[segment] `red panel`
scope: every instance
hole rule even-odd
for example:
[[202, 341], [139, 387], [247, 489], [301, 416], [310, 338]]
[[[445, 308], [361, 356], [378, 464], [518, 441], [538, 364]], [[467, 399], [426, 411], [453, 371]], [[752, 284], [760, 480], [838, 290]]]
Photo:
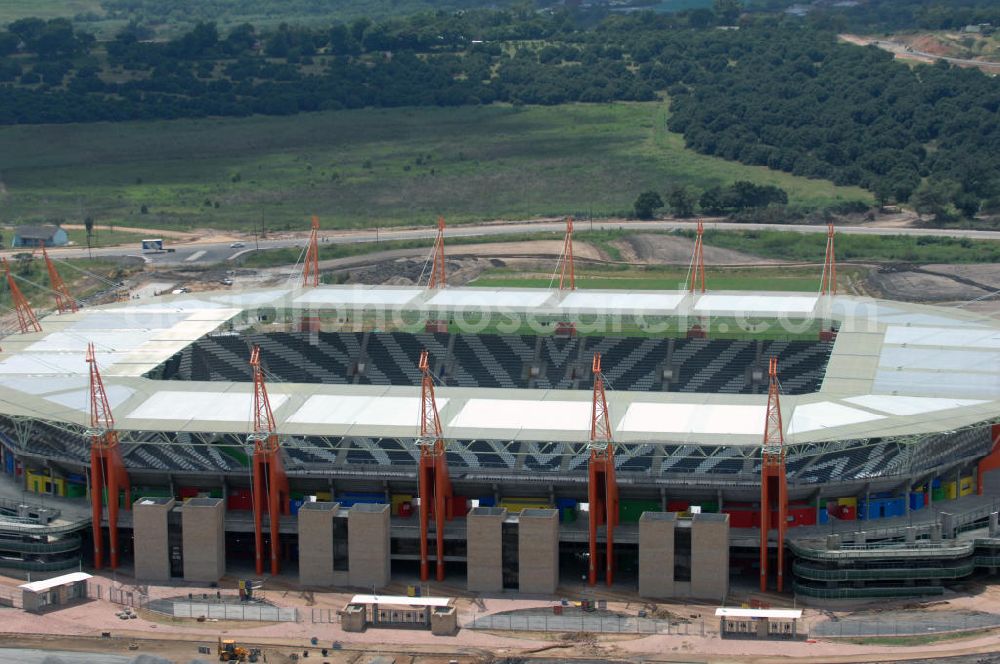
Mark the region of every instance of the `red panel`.
[[190, 498], [197, 497], [199, 490], [194, 487], [179, 487], [179, 495], [182, 499], [185, 498]]
[[788, 527], [794, 527], [812, 525], [816, 525], [816, 509], [812, 507], [797, 507], [788, 509]]
[[690, 501], [682, 500], [669, 500], [667, 503], [667, 512], [684, 512], [688, 510], [690, 506]]
[[452, 517], [463, 517], [467, 515], [469, 511], [469, 502], [466, 496], [452, 496], [449, 500], [449, 507]]
[[730, 527], [735, 528], [750, 528], [759, 526], [759, 512], [748, 510], [731, 510], [727, 508], [722, 511], [730, 515]]

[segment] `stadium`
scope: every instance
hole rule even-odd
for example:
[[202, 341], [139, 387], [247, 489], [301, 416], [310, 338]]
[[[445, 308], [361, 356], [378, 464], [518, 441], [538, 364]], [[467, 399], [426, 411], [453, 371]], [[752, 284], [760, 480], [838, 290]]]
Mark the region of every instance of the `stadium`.
[[[475, 590], [553, 592], [560, 583], [598, 580], [644, 597], [687, 596], [723, 602], [737, 585], [783, 589], [813, 600], [936, 595], [953, 583], [1000, 568], [1000, 531], [997, 526], [1000, 454], [1000, 327], [994, 319], [963, 310], [825, 293], [657, 291], [320, 285], [316, 282], [250, 290], [189, 293], [99, 306], [43, 317], [37, 330], [5, 338], [0, 356], [0, 439], [6, 483], [60, 498], [35, 509], [29, 493], [0, 505], [0, 567], [37, 574], [106, 563], [132, 571], [136, 579], [217, 581], [224, 574], [295, 573], [303, 585], [375, 587], [422, 578], [437, 564], [437, 578]], [[777, 502], [761, 495], [776, 440], [783, 470]], [[94, 420], [103, 394], [114, 419]], [[93, 451], [114, 429], [114, 453]], [[608, 429], [600, 446], [601, 410], [606, 406]], [[777, 392], [781, 415], [770, 418]]]

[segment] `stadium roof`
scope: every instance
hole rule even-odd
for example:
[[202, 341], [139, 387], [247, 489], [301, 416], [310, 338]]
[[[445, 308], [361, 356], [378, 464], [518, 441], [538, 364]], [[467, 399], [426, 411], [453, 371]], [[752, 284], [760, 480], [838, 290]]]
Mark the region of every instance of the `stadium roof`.
[[[793, 327], [810, 318], [837, 321], [840, 328], [819, 393], [782, 397], [786, 439], [790, 444], [843, 439], [917, 435], [951, 430], [1000, 417], [1000, 322], [962, 310], [844, 296], [820, 297], [814, 294], [724, 292], [696, 295], [674, 291], [576, 291], [458, 288], [430, 292], [409, 287], [321, 287], [313, 289], [283, 288], [161, 296], [153, 302], [115, 304], [42, 319], [43, 332], [5, 338], [0, 356], [0, 413], [86, 425], [88, 409], [86, 344], [93, 341], [119, 429], [144, 431], [246, 432], [249, 427], [252, 387], [249, 383], [159, 381], [142, 377], [190, 343], [211, 332], [267, 316], [334, 310], [352, 316], [362, 311], [388, 315], [402, 311], [430, 316], [468, 312], [530, 317], [556, 315], [563, 321], [590, 314], [700, 317], [709, 314]], [[682, 442], [725, 445], [758, 445], [762, 435], [766, 395], [611, 391], [608, 396], [618, 442]], [[442, 387], [436, 391], [446, 438], [585, 442], [590, 430], [590, 393], [585, 390], [524, 390]], [[418, 433], [419, 391], [414, 387], [275, 383], [268, 387], [281, 434], [410, 438]]]

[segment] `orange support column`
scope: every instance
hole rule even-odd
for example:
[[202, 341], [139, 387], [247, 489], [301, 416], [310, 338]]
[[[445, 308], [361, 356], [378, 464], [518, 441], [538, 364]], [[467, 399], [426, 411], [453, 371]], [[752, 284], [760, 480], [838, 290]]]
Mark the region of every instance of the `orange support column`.
[[115, 570], [119, 565], [120, 561], [118, 529], [119, 505], [121, 490], [125, 491], [125, 509], [131, 509], [131, 498], [129, 480], [120, 452], [119, 440], [110, 405], [97, 364], [94, 346], [90, 343], [87, 350], [86, 360], [89, 366], [90, 406], [92, 526], [94, 539], [95, 569], [102, 569], [104, 562], [104, 544], [102, 528], [103, 502], [106, 495], [108, 514], [110, 567]]
[[606, 543], [604, 555], [605, 580], [608, 586], [613, 585], [614, 571], [614, 529], [618, 522], [619, 501], [615, 474], [614, 445], [599, 353], [595, 353], [592, 368], [594, 379], [592, 406], [590, 452], [588, 472], [589, 530], [589, 559], [588, 581], [591, 586], [596, 584], [599, 565], [598, 539], [598, 527], [604, 524], [606, 531]]
[[419, 366], [422, 373], [421, 392], [420, 437], [417, 441], [420, 452], [419, 479], [420, 519], [420, 574], [422, 582], [429, 578], [429, 548], [428, 544], [430, 511], [433, 504], [436, 535], [436, 579], [442, 582], [445, 578], [444, 549], [444, 529], [446, 521], [451, 518], [448, 503], [453, 494], [449, 476], [441, 424], [435, 398], [433, 379], [429, 367], [428, 354], [425, 349], [420, 355]]
[[780, 385], [777, 378], [777, 358], [771, 357], [769, 371], [770, 380], [762, 454], [761, 478], [760, 521], [760, 588], [762, 592], [768, 590], [768, 573], [769, 555], [768, 546], [769, 534], [772, 529], [777, 529], [777, 563], [776, 576], [778, 593], [783, 591], [784, 560], [784, 542], [787, 519], [787, 490], [782, 418], [780, 408]]
[[251, 352], [250, 363], [254, 379], [253, 412], [253, 431], [247, 439], [254, 444], [253, 465], [253, 504], [255, 535], [255, 568], [257, 574], [263, 574], [265, 552], [263, 530], [263, 513], [266, 509], [269, 515], [271, 575], [280, 574], [281, 556], [280, 533], [280, 516], [288, 513], [288, 482], [282, 466], [280, 454], [280, 443], [260, 361], [260, 349], [255, 345]]
[[98, 571], [104, 568], [104, 540], [102, 524], [103, 508], [102, 501], [105, 485], [100, 454], [97, 447], [92, 444], [91, 451], [90, 480], [92, 508], [92, 531], [94, 551], [94, 566]]

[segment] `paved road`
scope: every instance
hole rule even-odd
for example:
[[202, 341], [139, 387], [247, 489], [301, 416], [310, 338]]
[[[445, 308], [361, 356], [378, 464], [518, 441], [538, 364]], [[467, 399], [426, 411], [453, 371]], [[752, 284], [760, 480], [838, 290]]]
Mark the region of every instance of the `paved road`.
[[[12, 648], [0, 648], [0, 664], [130, 664], [137, 656], [94, 653]], [[167, 662], [168, 660], [149, 658], [148, 662]]]
[[[298, 236], [247, 242], [244, 248], [232, 248], [228, 242], [166, 245], [176, 249], [173, 253], [145, 255], [148, 262], [156, 265], [189, 266], [231, 261], [256, 248], [265, 249], [306, 246], [307, 236]], [[321, 232], [321, 241], [330, 244], [372, 243], [396, 240], [429, 239], [435, 236], [437, 228], [429, 226], [424, 228], [403, 228]], [[498, 235], [564, 231], [564, 221], [539, 220], [526, 222], [503, 222], [449, 227], [446, 237], [489, 237]], [[930, 236], [987, 240], [1000, 240], [1000, 231], [986, 231], [955, 229], [936, 229], [865, 226], [844, 226], [837, 229], [838, 233], [857, 235], [903, 236]], [[690, 221], [653, 221], [604, 220], [591, 222], [577, 222], [576, 231], [596, 230], [667, 231], [684, 229], [693, 230], [695, 224]], [[827, 228], [818, 225], [705, 222], [706, 229], [739, 230], [778, 230], [803, 233], [823, 233]], [[142, 256], [137, 246], [122, 246], [93, 249], [90, 253], [85, 247], [72, 247], [48, 250], [54, 258], [83, 258], [91, 254], [96, 257]]]

